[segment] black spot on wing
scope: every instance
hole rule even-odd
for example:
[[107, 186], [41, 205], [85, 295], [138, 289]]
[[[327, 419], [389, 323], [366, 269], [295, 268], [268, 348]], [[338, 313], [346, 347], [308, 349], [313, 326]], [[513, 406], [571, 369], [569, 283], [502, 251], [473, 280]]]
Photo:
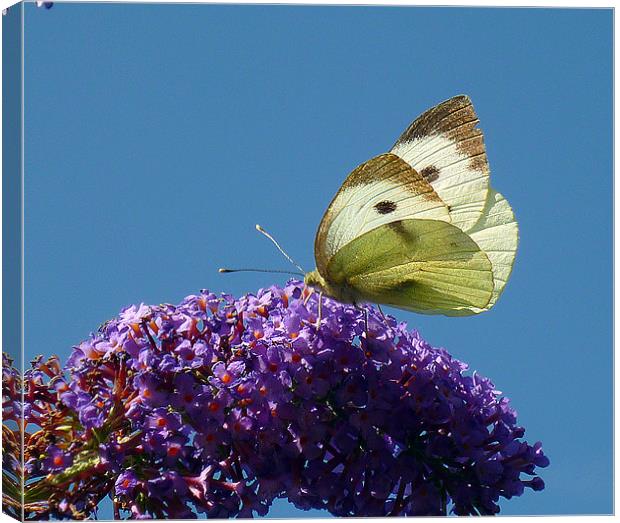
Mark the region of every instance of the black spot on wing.
[[396, 210], [397, 206], [395, 202], [387, 200], [383, 200], [385, 201], [378, 202], [374, 207], [379, 214], [384, 215], [392, 213]]
[[431, 183], [437, 180], [439, 176], [439, 169], [432, 165], [427, 167], [426, 167], [420, 171], [420, 174], [430, 183]]

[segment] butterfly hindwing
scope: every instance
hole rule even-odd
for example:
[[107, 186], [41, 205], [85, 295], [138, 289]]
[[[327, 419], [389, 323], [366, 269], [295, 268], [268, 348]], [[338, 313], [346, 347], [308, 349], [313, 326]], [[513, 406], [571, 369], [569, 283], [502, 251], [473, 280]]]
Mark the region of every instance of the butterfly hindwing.
[[476, 127], [479, 121], [469, 97], [462, 95], [450, 99], [425, 112], [415, 120], [399, 138], [390, 152], [401, 158], [427, 179], [440, 198], [449, 206], [451, 222], [467, 232], [480, 218], [487, 199], [489, 170], [482, 131]]
[[481, 249], [487, 254], [492, 266], [494, 281], [494, 290], [490, 301], [485, 310], [494, 305], [502, 292], [512, 271], [518, 244], [518, 226], [512, 210], [507, 200], [499, 193], [491, 188], [481, 219], [468, 233]]
[[327, 269], [327, 279], [336, 285], [348, 288], [359, 301], [371, 301], [429, 314], [463, 315], [473, 314], [487, 306], [492, 296], [493, 288], [493, 279], [491, 263], [486, 255], [471, 238], [455, 226], [443, 221], [423, 219], [406, 219], [383, 225], [359, 236], [339, 250], [331, 260]]
[[450, 221], [448, 208], [434, 190], [429, 182], [404, 161], [395, 155], [387, 153], [374, 158], [356, 168], [347, 178], [329, 206], [320, 224], [315, 241], [315, 255], [318, 271], [324, 274], [330, 259], [341, 249], [356, 238], [371, 230], [394, 221], [413, 218], [421, 218]]

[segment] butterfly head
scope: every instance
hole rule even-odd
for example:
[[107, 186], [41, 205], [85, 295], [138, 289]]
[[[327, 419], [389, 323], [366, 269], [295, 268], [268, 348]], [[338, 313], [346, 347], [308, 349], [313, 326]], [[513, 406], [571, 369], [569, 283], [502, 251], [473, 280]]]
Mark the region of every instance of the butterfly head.
[[305, 274], [304, 279], [304, 283], [309, 286], [310, 286], [319, 290], [326, 290], [325, 288], [327, 284], [324, 278], [319, 274], [318, 270], [314, 270]]
[[305, 274], [304, 279], [305, 284], [332, 297], [344, 302], [342, 290], [339, 286], [334, 285], [329, 282], [320, 274], [318, 270], [314, 270]]
[[327, 280], [320, 274], [318, 270], [314, 270], [305, 274], [304, 279], [305, 284], [318, 290], [342, 303], [359, 303], [363, 298], [351, 287], [342, 282], [331, 282]]

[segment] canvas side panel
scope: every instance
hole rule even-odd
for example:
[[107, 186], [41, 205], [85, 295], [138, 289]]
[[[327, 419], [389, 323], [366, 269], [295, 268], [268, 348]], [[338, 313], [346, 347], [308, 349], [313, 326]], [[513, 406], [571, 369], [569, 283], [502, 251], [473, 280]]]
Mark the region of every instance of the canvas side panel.
[[23, 482], [22, 467], [23, 461], [22, 434], [19, 428], [22, 377], [23, 373], [22, 328], [22, 242], [23, 235], [22, 212], [22, 122], [22, 60], [23, 4], [19, 3], [8, 8], [2, 17], [2, 116], [2, 145], [3, 149], [2, 164], [2, 246], [3, 250], [2, 265], [2, 289], [3, 389], [3, 512], [19, 520], [23, 520]]

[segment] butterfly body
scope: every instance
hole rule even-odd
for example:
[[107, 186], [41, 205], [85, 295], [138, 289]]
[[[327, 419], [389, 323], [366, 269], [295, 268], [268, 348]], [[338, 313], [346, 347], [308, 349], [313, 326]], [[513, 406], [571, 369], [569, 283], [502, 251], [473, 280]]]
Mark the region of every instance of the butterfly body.
[[354, 287], [345, 278], [341, 281], [328, 281], [316, 270], [315, 270], [305, 274], [304, 281], [306, 284], [323, 292], [327, 295], [342, 303], [356, 304], [365, 301], [363, 294], [356, 292]]
[[489, 186], [489, 170], [481, 131], [476, 126], [478, 120], [468, 96], [457, 96], [427, 111], [412, 123], [389, 152], [371, 159], [353, 170], [331, 202], [319, 226], [315, 241], [316, 270], [306, 274], [305, 282], [342, 302], [349, 303], [376, 302], [422, 313], [455, 316], [475, 314], [490, 309], [501, 293], [512, 269], [518, 241], [517, 223], [507, 201]]

